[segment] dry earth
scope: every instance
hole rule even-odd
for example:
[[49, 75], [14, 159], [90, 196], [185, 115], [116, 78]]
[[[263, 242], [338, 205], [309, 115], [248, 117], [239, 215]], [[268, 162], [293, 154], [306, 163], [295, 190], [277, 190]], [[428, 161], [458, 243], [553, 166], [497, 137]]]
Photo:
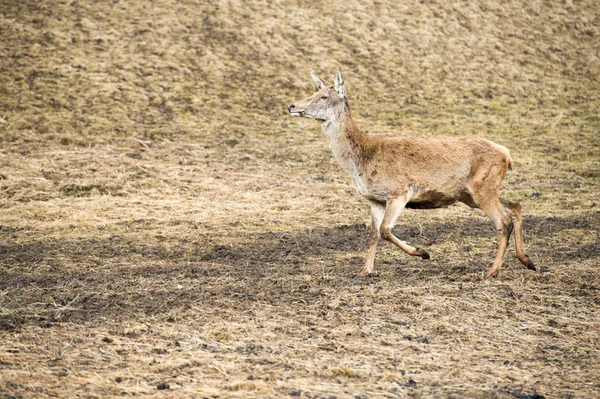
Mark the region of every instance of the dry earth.
[[[600, 4], [596, 1], [326, 1], [165, 1], [0, 0], [0, 398], [101, 398], [121, 396], [203, 398], [406, 398], [600, 398], [600, 55]], [[285, 106], [311, 93], [310, 69], [329, 79], [337, 66], [342, 66], [355, 120], [368, 132], [413, 135], [480, 135], [510, 147], [516, 169], [507, 176], [502, 196], [521, 201], [524, 209], [526, 245], [539, 271], [529, 272], [514, 258], [512, 246], [497, 280], [482, 279], [495, 254], [496, 232], [483, 214], [460, 205], [433, 211], [405, 211], [395, 234], [430, 251], [429, 262], [409, 257], [389, 245], [380, 245], [373, 278], [357, 278], [366, 251], [368, 208], [352, 190], [347, 176], [331, 157], [318, 123], [286, 116]]]

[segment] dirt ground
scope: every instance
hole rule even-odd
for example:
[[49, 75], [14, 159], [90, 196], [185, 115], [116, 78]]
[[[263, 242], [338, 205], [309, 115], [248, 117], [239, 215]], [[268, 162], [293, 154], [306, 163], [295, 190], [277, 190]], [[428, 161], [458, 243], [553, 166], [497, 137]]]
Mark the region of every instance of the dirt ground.
[[[596, 1], [449, 2], [439, 1], [187, 1], [0, 1], [0, 398], [102, 398], [122, 396], [185, 398], [522, 398], [600, 398], [600, 6]], [[526, 248], [539, 270], [530, 272], [515, 259], [512, 241], [499, 278], [483, 279], [495, 255], [498, 234], [483, 213], [459, 205], [437, 210], [406, 210], [394, 231], [397, 236], [430, 252], [430, 261], [410, 257], [385, 242], [379, 245], [373, 277], [358, 277], [367, 250], [369, 211], [330, 152], [318, 122], [288, 117], [285, 106], [312, 93], [311, 70], [329, 80], [338, 66], [342, 66], [354, 119], [364, 131], [421, 136], [483, 136], [510, 148], [515, 169], [506, 176], [502, 195], [523, 205]]]

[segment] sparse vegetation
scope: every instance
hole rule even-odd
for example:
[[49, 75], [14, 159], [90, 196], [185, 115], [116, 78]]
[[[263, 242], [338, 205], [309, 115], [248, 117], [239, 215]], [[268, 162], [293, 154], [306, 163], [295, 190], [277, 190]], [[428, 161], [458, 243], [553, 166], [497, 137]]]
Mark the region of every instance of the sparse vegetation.
[[[186, 397], [355, 397], [590, 398], [600, 395], [600, 279], [597, 268], [600, 257], [600, 5], [594, 1], [483, 3], [344, 1], [207, 2], [189, 1], [0, 1], [0, 396], [12, 397], [112, 397], [120, 395]], [[528, 252], [541, 270], [533, 274], [512, 257], [512, 244], [499, 279], [483, 280], [495, 252], [495, 232], [486, 217], [461, 205], [434, 211], [406, 211], [395, 230], [398, 236], [430, 250], [431, 261], [412, 258], [382, 241], [377, 257], [377, 275], [367, 279], [358, 277], [367, 247], [369, 210], [354, 192], [344, 171], [332, 160], [317, 122], [289, 118], [285, 106], [314, 90], [308, 71], [331, 77], [337, 65], [343, 68], [354, 119], [366, 131], [412, 135], [481, 135], [510, 148], [516, 166], [505, 180], [503, 196], [522, 201]]]

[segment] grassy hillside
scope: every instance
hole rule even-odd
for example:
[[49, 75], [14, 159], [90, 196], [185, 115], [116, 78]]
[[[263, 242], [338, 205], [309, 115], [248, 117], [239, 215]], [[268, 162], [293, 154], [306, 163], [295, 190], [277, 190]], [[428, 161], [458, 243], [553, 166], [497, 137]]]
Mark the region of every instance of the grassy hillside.
[[[413, 397], [575, 398], [599, 395], [600, 247], [600, 5], [594, 1], [455, 2], [435, 1], [130, 1], [0, 1], [0, 367], [0, 395], [30, 397], [165, 396], [158, 383], [169, 383], [168, 397]], [[541, 270], [533, 274], [514, 260], [512, 244], [499, 279], [482, 280], [495, 252], [496, 233], [486, 216], [460, 205], [433, 211], [406, 211], [395, 230], [398, 236], [431, 252], [430, 262], [410, 258], [390, 245], [381, 244], [375, 261], [376, 275], [368, 280], [356, 277], [366, 255], [368, 208], [353, 191], [348, 177], [331, 156], [318, 122], [289, 117], [285, 106], [313, 93], [310, 70], [330, 81], [337, 66], [343, 70], [354, 119], [367, 132], [412, 135], [479, 135], [509, 147], [516, 166], [506, 178], [502, 195], [523, 203], [527, 250]]]

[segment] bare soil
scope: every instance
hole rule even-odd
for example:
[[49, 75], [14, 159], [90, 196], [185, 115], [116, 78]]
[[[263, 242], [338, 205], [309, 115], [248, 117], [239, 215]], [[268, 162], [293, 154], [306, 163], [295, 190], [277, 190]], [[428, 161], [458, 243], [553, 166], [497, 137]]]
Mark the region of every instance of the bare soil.
[[[595, 2], [370, 2], [340, 1], [318, 2], [76, 1], [0, 1], [0, 398], [105, 397], [257, 398], [272, 397], [327, 398], [592, 398], [600, 396], [600, 81], [600, 6]], [[539, 270], [530, 272], [515, 259], [512, 242], [498, 279], [482, 278], [495, 256], [497, 233], [483, 213], [459, 205], [437, 210], [405, 210], [394, 234], [432, 254], [429, 261], [410, 257], [385, 242], [379, 245], [373, 277], [358, 277], [367, 250], [369, 211], [329, 152], [318, 122], [288, 117], [285, 106], [311, 93], [310, 70], [329, 80], [338, 65], [343, 68], [354, 118], [368, 132], [413, 135], [480, 135], [509, 147], [516, 166], [506, 178], [502, 195], [523, 205], [526, 248]]]

